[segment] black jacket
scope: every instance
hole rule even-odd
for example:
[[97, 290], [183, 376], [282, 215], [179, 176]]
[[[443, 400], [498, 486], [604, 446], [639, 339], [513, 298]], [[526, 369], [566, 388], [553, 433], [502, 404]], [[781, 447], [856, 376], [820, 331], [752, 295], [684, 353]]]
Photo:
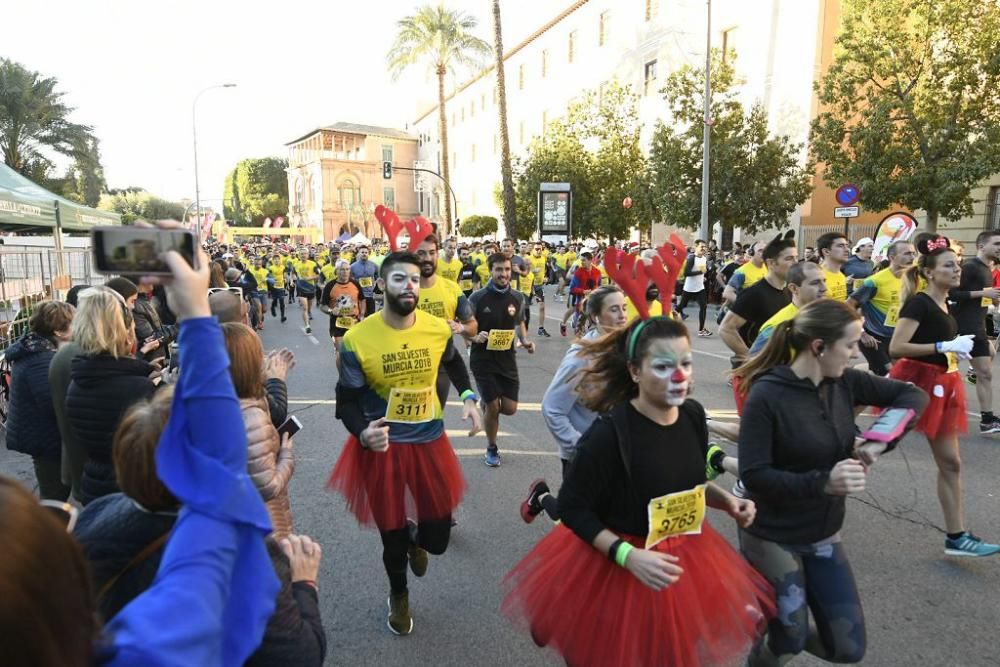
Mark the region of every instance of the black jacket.
[[55, 342], [34, 332], [28, 332], [14, 343], [7, 351], [6, 358], [11, 363], [11, 387], [6, 439], [6, 445], [9, 450], [21, 452], [36, 457], [58, 460], [61, 455], [61, 440], [51, 395], [48, 373], [50, 363], [56, 352]]
[[268, 378], [265, 383], [265, 389], [271, 422], [277, 429], [287, 418], [287, 386], [285, 381], [278, 378]]
[[845, 515], [845, 497], [828, 495], [824, 489], [834, 464], [853, 455], [855, 435], [854, 406], [913, 408], [919, 415], [928, 401], [926, 393], [910, 384], [847, 368], [841, 378], [824, 380], [818, 387], [810, 379], [797, 377], [788, 366], [777, 366], [755, 381], [742, 411], [739, 441], [740, 476], [757, 506], [756, 520], [746, 531], [765, 540], [795, 544], [813, 543], [828, 538], [841, 529]]
[[[176, 514], [152, 513], [140, 508], [131, 498], [119, 492], [104, 496], [88, 504], [79, 515], [74, 533], [90, 566], [95, 593], [100, 591], [111, 579], [120, 573], [150, 544], [171, 530], [177, 518]], [[122, 575], [98, 602], [98, 608], [104, 620], [108, 620], [151, 585], [155, 578], [165, 546], [160, 546], [156, 551]]]
[[136, 301], [133, 311], [136, 336], [140, 346], [149, 338], [154, 336], [160, 339], [160, 346], [146, 355], [146, 360], [152, 360], [166, 356], [168, 344], [177, 338], [177, 326], [164, 326], [153, 302], [140, 293]]
[[107, 354], [94, 357], [76, 357], [71, 363], [71, 381], [66, 400], [67, 417], [74, 432], [86, 451], [87, 457], [81, 482], [81, 501], [84, 505], [97, 498], [118, 491], [111, 458], [113, 437], [122, 416], [131, 405], [152, 395], [155, 387], [148, 375], [155, 370], [152, 365], [140, 360], [124, 357], [116, 359]]

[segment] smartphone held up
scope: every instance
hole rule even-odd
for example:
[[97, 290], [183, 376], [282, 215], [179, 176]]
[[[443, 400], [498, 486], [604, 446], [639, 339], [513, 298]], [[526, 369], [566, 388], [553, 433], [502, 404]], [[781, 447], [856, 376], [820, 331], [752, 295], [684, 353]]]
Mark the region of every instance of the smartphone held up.
[[164, 258], [169, 250], [177, 251], [193, 268], [197, 268], [197, 240], [193, 231], [177, 228], [165, 229], [153, 227], [98, 227], [91, 230], [91, 244], [96, 271], [103, 274], [146, 275], [170, 275], [171, 271]]

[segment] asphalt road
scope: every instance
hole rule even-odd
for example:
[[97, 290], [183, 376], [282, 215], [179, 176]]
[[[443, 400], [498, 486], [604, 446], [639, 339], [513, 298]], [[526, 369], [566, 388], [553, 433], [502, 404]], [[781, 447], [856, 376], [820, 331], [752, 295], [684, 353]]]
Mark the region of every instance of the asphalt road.
[[[325, 317], [317, 312], [313, 337], [303, 334], [298, 306], [291, 306], [286, 325], [269, 318], [262, 336], [266, 349], [288, 346], [298, 359], [289, 381], [290, 409], [305, 425], [295, 439], [296, 469], [290, 492], [296, 530], [321, 542], [324, 553], [319, 581], [321, 606], [329, 644], [328, 665], [557, 665], [559, 656], [539, 649], [499, 614], [501, 578], [552, 526], [544, 516], [527, 526], [519, 518], [518, 505], [531, 481], [543, 475], [557, 487], [561, 477], [556, 447], [546, 429], [539, 408], [541, 398], [570, 341], [558, 335], [557, 321], [546, 321], [553, 339], [534, 337], [538, 312], [533, 313], [532, 336], [539, 345], [536, 355], [520, 354], [521, 404], [517, 415], [502, 418], [499, 442], [503, 466], [492, 470], [483, 464], [484, 437], [469, 438], [457, 404], [446, 407], [446, 423], [469, 485], [447, 553], [433, 558], [425, 578], [410, 578], [410, 601], [415, 623], [413, 635], [396, 638], [384, 627], [388, 584], [382, 567], [379, 535], [359, 528], [339, 497], [326, 491], [325, 484], [347, 434], [334, 415], [335, 365]], [[851, 499], [843, 537], [852, 561], [868, 624], [868, 666], [965, 666], [1000, 665], [995, 639], [1000, 623], [1000, 556], [979, 561], [944, 557], [942, 522], [935, 491], [935, 467], [925, 439], [911, 434], [898, 450], [882, 458], [874, 469], [867, 493]], [[977, 432], [962, 439], [968, 526], [987, 540], [1000, 541], [1000, 441]], [[695, 354], [695, 397], [720, 420], [736, 419], [731, 393], [725, 383], [729, 355], [718, 336], [707, 339], [692, 337]], [[33, 475], [28, 457], [0, 451], [0, 473], [13, 474], [33, 486]], [[733, 524], [726, 516], [709, 514], [713, 524], [735, 544]], [[827, 664], [804, 655], [792, 665]], [[977, 410], [973, 387], [967, 384], [970, 411]], [[549, 299], [550, 318], [563, 308]], [[976, 432], [977, 419], [970, 416], [970, 428]]]

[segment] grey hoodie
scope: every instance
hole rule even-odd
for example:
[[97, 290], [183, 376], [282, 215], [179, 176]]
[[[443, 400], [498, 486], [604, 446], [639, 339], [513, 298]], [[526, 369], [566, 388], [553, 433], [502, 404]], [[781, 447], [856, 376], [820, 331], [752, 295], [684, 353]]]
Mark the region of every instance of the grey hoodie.
[[[574, 343], [567, 352], [544, 395], [542, 402], [542, 414], [549, 429], [559, 445], [561, 459], [569, 462], [573, 458], [579, 438], [597, 418], [599, 414], [584, 407], [577, 399], [575, 374], [587, 365], [587, 360], [579, 355], [581, 347], [578, 343]], [[592, 340], [600, 334], [596, 329], [583, 336], [583, 340]]]

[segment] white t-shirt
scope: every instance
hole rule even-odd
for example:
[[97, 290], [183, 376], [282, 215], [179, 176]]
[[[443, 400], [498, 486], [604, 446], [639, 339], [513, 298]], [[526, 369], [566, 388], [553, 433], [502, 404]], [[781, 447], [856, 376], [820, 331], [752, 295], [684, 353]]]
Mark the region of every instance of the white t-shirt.
[[698, 275], [690, 276], [685, 277], [683, 288], [684, 292], [699, 292], [705, 289], [705, 277], [704, 273], [707, 268], [707, 257], [702, 257], [694, 256], [693, 266], [692, 270], [702, 272]]

